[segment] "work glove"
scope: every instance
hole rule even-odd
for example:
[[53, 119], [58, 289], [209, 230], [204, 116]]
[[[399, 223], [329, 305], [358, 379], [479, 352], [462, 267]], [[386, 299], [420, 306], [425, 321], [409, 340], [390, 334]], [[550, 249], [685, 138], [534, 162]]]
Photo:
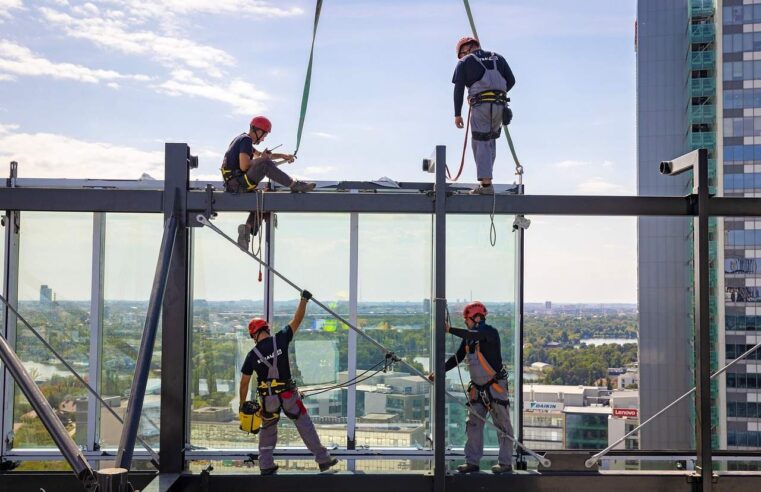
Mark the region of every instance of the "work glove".
[[312, 294], [307, 290], [302, 290], [301, 294], [301, 298], [307, 301], [308, 301], [312, 298]]

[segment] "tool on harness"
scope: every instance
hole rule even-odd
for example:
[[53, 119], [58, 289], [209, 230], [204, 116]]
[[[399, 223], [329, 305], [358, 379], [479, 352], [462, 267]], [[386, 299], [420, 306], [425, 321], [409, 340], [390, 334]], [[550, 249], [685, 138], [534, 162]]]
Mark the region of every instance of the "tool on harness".
[[247, 433], [254, 434], [258, 434], [262, 424], [261, 406], [256, 401], [246, 401], [241, 406], [239, 412], [240, 429]]

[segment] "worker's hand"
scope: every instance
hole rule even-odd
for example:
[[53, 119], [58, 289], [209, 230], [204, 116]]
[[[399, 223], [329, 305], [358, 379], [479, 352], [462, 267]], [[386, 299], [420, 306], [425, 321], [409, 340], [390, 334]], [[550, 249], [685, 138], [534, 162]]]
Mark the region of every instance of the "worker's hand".
[[270, 159], [272, 159], [272, 151], [268, 150], [270, 149], [265, 149], [260, 155], [261, 158]]
[[296, 157], [296, 156], [288, 154], [285, 154], [281, 157], [288, 163], [292, 163], [295, 161]]
[[446, 333], [449, 333], [450, 329], [450, 326], [448, 321], [445, 321], [444, 324], [444, 329]]
[[454, 120], [456, 128], [463, 128], [464, 126], [464, 122], [462, 116], [456, 116]]
[[428, 380], [433, 382], [435, 378], [435, 376], [433, 372], [432, 372], [427, 376]]
[[301, 295], [301, 299], [308, 301], [312, 298], [312, 294], [308, 291], [306, 290], [302, 290]]

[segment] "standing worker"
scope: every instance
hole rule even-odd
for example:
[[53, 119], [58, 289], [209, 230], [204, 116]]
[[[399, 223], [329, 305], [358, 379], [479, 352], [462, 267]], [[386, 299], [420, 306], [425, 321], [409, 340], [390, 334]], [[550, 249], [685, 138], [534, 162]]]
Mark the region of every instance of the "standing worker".
[[241, 407], [248, 399], [249, 385], [252, 374], [256, 372], [258, 385], [257, 390], [260, 402], [263, 422], [259, 434], [259, 462], [261, 475], [274, 475], [279, 467], [274, 463], [273, 454], [277, 442], [278, 422], [281, 410], [293, 421], [298, 432], [306, 446], [313, 454], [321, 472], [326, 471], [338, 463], [321, 443], [291, 375], [288, 353], [288, 347], [304, 318], [308, 301], [313, 296], [308, 291], [304, 290], [293, 318], [290, 323], [272, 337], [266, 320], [259, 318], [252, 319], [248, 328], [250, 336], [255, 341], [255, 345], [247, 355], [241, 370], [242, 374], [239, 391]]
[[[446, 331], [463, 339], [456, 353], [445, 362], [445, 370], [449, 371], [463, 361], [467, 363], [471, 380], [468, 387], [469, 413], [466, 423], [465, 464], [458, 466], [457, 470], [461, 473], [471, 473], [480, 471], [479, 463], [483, 455], [483, 439], [484, 421], [490, 413], [494, 425], [503, 433], [513, 437], [513, 430], [510, 418], [507, 384], [507, 373], [502, 363], [500, 337], [496, 329], [486, 323], [487, 308], [480, 301], [469, 303], [464, 309], [463, 314], [467, 329], [454, 328], [445, 323]], [[513, 444], [510, 439], [501, 434], [499, 438], [498, 464], [491, 467], [492, 473], [499, 474], [512, 471]], [[428, 377], [433, 381], [433, 373]]]
[[463, 37], [456, 45], [457, 55], [459, 60], [453, 76], [455, 123], [458, 129], [466, 126], [461, 114], [465, 87], [468, 87], [468, 102], [470, 106], [470, 120], [473, 152], [480, 186], [472, 190], [471, 194], [490, 195], [494, 193], [492, 185], [493, 169], [496, 156], [496, 139], [500, 138], [501, 126], [509, 124], [513, 114], [507, 105], [509, 100], [506, 94], [515, 85], [515, 78], [506, 60], [497, 53], [483, 51], [478, 40], [472, 37]]
[[[315, 183], [294, 180], [279, 168], [273, 159], [281, 159], [291, 164], [295, 159], [294, 155], [273, 153], [267, 149], [261, 152], [252, 147], [263, 142], [272, 129], [270, 120], [262, 116], [256, 116], [251, 120], [248, 132], [243, 133], [232, 140], [225, 154], [221, 170], [224, 183], [225, 191], [233, 193], [249, 192], [254, 191], [261, 180], [265, 177], [269, 178], [294, 192], [307, 192], [315, 189]], [[241, 224], [238, 228], [238, 243], [241, 248], [248, 249], [250, 236], [257, 233], [259, 224], [256, 220], [256, 215], [252, 212], [248, 218], [246, 224]]]

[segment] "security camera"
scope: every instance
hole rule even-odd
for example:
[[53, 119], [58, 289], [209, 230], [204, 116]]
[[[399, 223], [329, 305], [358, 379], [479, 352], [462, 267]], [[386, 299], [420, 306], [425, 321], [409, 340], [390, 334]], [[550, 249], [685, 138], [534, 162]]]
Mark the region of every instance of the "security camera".
[[190, 169], [194, 169], [198, 168], [199, 163], [198, 156], [190, 155], [188, 157], [188, 161], [189, 167]]
[[699, 149], [688, 153], [669, 161], [661, 161], [659, 169], [661, 174], [673, 176], [680, 174], [694, 168], [697, 168], [699, 157]]
[[435, 172], [435, 160], [431, 158], [427, 159], [423, 159], [422, 164], [422, 169], [424, 172], [433, 173]]

